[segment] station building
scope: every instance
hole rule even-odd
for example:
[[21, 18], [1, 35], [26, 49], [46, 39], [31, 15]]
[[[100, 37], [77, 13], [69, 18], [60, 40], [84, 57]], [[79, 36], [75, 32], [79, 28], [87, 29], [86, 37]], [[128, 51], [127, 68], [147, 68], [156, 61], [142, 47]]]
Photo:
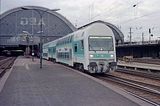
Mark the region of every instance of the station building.
[[[118, 43], [122, 43], [124, 37], [121, 31], [115, 26], [109, 23], [101, 21], [98, 21], [92, 22], [79, 28], [74, 27], [74, 25], [68, 20], [63, 16], [55, 11], [50, 10], [47, 8], [35, 6], [28, 6], [24, 7], [21, 7], [15, 8], [6, 12], [2, 14], [1, 13], [0, 22], [0, 53], [5, 50], [13, 51], [16, 50], [21, 50], [25, 53], [27, 45], [30, 48], [34, 48], [34, 49], [37, 53], [39, 50], [40, 36], [42, 39], [42, 43], [44, 43], [55, 40], [56, 39], [62, 37], [79, 29], [86, 26], [96, 22], [104, 23], [112, 29], [115, 35], [116, 41]], [[25, 8], [30, 8], [28, 9], [23, 9]]]

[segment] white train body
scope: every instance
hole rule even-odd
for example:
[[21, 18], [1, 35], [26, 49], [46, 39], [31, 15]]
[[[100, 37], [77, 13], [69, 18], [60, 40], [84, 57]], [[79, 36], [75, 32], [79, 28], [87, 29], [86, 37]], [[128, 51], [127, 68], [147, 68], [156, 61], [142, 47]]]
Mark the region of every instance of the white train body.
[[43, 58], [47, 60], [48, 60], [48, 48], [49, 44], [47, 43], [45, 44], [43, 44]]
[[[94, 24], [79, 30], [75, 32], [65, 36], [61, 38], [56, 40], [43, 45], [43, 46], [44, 47], [48, 44], [48, 59], [58, 62], [62, 63], [67, 64], [70, 66], [72, 66], [81, 70], [85, 70], [89, 72], [90, 73], [104, 73], [110, 70], [110, 68], [115, 67], [116, 65], [116, 58], [115, 43], [115, 39], [114, 35], [112, 31], [109, 27], [104, 24], [100, 23], [94, 23]], [[54, 47], [55, 49], [54, 56], [50, 55], [49, 48], [51, 48]], [[43, 51], [45, 54], [47, 51], [45, 47], [44, 49], [43, 47]]]

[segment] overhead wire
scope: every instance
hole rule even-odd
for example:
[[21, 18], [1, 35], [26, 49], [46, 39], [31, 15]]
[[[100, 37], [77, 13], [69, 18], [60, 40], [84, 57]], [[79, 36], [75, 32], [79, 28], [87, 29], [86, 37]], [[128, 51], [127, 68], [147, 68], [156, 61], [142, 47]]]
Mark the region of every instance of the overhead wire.
[[[116, 1], [112, 2], [112, 4], [111, 4], [109, 9], [107, 8], [103, 9], [105, 10], [102, 10], [106, 12], [100, 13], [92, 17], [92, 19], [93, 19], [100, 16], [109, 11], [110, 12], [114, 10], [114, 9], [118, 7], [115, 7], [115, 3], [118, 1], [114, 0]], [[113, 8], [113, 6], [114, 6], [114, 7]], [[107, 10], [108, 11], [106, 11], [106, 10]]]
[[[118, 9], [123, 6], [122, 5], [120, 5], [120, 3], [117, 4], [117, 1], [114, 1], [112, 4], [113, 5], [112, 8], [109, 9], [108, 11], [105, 11], [106, 9], [108, 9], [108, 8], [104, 9], [103, 11], [105, 11], [106, 12], [100, 13], [96, 15], [93, 17], [93, 20], [94, 18], [104, 15], [104, 13], [108, 12], [107, 14], [105, 14], [105, 16], [108, 15], [107, 17], [104, 18], [109, 18], [109, 17], [113, 17], [110, 14], [113, 13], [113, 11]], [[130, 6], [124, 10], [127, 10], [128, 11], [129, 8], [132, 8], [133, 5], [132, 6]], [[137, 3], [138, 4], [141, 3], [141, 1]], [[123, 1], [123, 2], [126, 2], [126, 1]], [[113, 7], [113, 6], [115, 6]], [[128, 2], [127, 2], [128, 3]], [[116, 5], [115, 4], [116, 4]], [[111, 7], [111, 6], [110, 7]], [[108, 11], [109, 11], [109, 12]], [[124, 12], [124, 11], [123, 11]], [[120, 14], [120, 13], [119, 13]]]
[[156, 11], [154, 12], [140, 16], [135, 18], [124, 21], [118, 24], [122, 24], [127, 23], [131, 21], [134, 21], [141, 18], [152, 15], [160, 12], [158, 11]]

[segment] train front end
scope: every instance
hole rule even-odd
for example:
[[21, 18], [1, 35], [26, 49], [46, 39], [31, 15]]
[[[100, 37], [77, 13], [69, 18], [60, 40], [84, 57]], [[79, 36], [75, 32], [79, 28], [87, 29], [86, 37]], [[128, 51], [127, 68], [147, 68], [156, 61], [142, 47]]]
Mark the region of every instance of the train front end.
[[88, 70], [90, 73], [105, 73], [109, 71], [111, 69], [115, 68], [116, 66], [116, 57], [115, 52], [114, 41], [112, 36], [89, 36], [88, 41], [89, 55], [88, 53], [89, 57], [89, 61]]

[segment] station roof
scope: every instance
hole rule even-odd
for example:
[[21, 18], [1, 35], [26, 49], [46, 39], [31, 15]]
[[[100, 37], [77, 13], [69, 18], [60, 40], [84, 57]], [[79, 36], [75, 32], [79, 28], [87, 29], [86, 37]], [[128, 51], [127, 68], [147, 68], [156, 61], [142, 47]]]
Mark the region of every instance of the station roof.
[[[64, 36], [77, 30], [72, 24], [72, 23], [63, 16], [55, 11], [53, 11], [47, 8], [35, 6], [22, 6], [24, 7], [20, 7], [12, 9], [2, 14], [1, 13], [0, 22], [0, 46], [3, 45], [8, 45], [6, 46], [13, 45], [26, 45], [27, 41], [28, 40], [24, 41], [26, 39], [23, 39], [24, 31], [30, 33], [28, 34], [32, 35], [35, 40], [34, 39], [34, 44], [38, 44], [39, 41], [36, 39], [39, 39], [40, 33], [44, 33], [40, 35], [44, 38], [43, 39], [44, 43], [47, 42], [51, 41], [60, 37]], [[42, 26], [42, 32], [40, 32], [40, 25], [41, 21], [43, 25]], [[24, 10], [23, 8], [28, 8], [30, 8], [28, 10]], [[40, 14], [42, 15], [42, 19], [41, 20]], [[31, 41], [30, 44], [32, 43]]]

